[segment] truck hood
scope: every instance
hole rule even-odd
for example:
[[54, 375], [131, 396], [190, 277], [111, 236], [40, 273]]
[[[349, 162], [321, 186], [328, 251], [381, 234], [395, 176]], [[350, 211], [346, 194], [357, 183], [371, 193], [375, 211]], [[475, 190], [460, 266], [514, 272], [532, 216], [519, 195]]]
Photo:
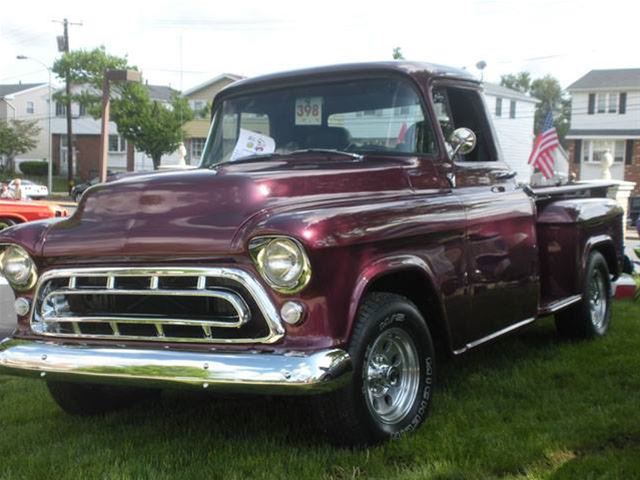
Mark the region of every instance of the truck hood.
[[53, 225], [44, 238], [42, 254], [52, 260], [56, 257], [136, 257], [169, 256], [172, 260], [182, 257], [210, 257], [235, 254], [244, 251], [247, 239], [242, 237], [256, 234], [249, 228], [240, 229], [248, 224], [252, 218], [269, 215], [304, 204], [326, 203], [358, 195], [379, 194], [385, 191], [401, 191], [410, 189], [406, 168], [412, 159], [403, 160], [380, 158], [364, 161], [324, 157], [285, 159], [223, 165], [216, 168], [166, 172], [133, 177], [93, 187], [85, 194], [75, 214], [67, 220]]

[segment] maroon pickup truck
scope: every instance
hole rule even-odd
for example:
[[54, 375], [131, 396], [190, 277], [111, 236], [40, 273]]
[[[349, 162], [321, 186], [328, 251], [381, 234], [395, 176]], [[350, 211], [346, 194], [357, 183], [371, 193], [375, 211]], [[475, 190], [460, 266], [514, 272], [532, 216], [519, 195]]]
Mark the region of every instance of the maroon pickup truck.
[[0, 346], [0, 372], [44, 378], [55, 401], [68, 413], [89, 414], [127, 405], [159, 389], [173, 387], [262, 394], [309, 394], [319, 425], [342, 444], [370, 444], [414, 430], [426, 419], [435, 386], [435, 348], [457, 355], [554, 313], [559, 333], [571, 337], [597, 337], [606, 333], [611, 320], [611, 281], [620, 274], [623, 262], [622, 209], [607, 197], [607, 185], [572, 185], [534, 190], [517, 183], [501, 152], [483, 102], [480, 84], [463, 71], [423, 63], [390, 62], [327, 67], [270, 75], [235, 83], [215, 97], [211, 128], [199, 169], [136, 176], [89, 188], [74, 215], [65, 221], [17, 226], [0, 233], [0, 268], [15, 290], [18, 327]]

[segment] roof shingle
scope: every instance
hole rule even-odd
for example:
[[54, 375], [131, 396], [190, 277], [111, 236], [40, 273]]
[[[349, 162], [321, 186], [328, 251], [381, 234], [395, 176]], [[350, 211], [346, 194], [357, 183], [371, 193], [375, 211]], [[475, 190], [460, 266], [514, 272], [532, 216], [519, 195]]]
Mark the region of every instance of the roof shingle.
[[625, 88], [640, 89], [640, 68], [631, 68], [628, 69], [592, 70], [572, 84], [567, 89], [569, 90], [607, 88]]
[[43, 83], [34, 83], [32, 84], [22, 83], [19, 84], [8, 84], [0, 85], [0, 98], [26, 90], [37, 87], [43, 85], [47, 85]]

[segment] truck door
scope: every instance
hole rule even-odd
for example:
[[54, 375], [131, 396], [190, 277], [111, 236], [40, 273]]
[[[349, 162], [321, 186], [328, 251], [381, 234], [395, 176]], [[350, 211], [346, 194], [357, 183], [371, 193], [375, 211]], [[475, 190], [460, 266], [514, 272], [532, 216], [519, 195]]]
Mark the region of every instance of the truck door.
[[537, 310], [539, 291], [534, 203], [516, 183], [513, 173], [502, 159], [480, 92], [472, 87], [443, 85], [433, 88], [434, 106], [445, 141], [454, 129], [464, 127], [471, 129], [477, 136], [477, 145], [471, 153], [448, 160], [453, 163], [450, 176], [455, 191], [465, 209], [466, 220], [467, 290], [471, 296], [471, 316], [463, 321], [467, 346], [477, 344], [534, 318]]

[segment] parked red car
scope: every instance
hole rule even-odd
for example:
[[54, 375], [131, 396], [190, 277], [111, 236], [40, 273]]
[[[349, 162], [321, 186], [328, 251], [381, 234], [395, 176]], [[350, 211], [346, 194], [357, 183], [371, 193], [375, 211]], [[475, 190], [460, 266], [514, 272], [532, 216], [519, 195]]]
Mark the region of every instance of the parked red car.
[[68, 212], [65, 208], [45, 202], [27, 201], [21, 201], [6, 199], [0, 199], [0, 230], [16, 224], [37, 220], [59, 217], [64, 217], [68, 216]]

